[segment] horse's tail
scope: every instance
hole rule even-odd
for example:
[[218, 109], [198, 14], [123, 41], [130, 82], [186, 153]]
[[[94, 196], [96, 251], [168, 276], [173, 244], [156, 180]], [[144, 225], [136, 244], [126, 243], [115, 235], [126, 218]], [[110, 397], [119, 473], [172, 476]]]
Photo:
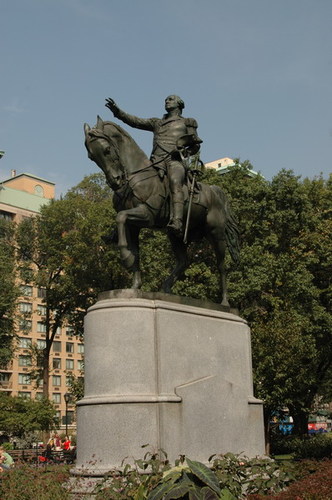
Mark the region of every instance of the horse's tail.
[[236, 220], [233, 214], [229, 201], [227, 197], [223, 191], [219, 186], [212, 185], [211, 188], [215, 193], [221, 201], [225, 216], [226, 220], [225, 229], [225, 233], [227, 246], [233, 261], [237, 264], [240, 259], [240, 235], [238, 225]]

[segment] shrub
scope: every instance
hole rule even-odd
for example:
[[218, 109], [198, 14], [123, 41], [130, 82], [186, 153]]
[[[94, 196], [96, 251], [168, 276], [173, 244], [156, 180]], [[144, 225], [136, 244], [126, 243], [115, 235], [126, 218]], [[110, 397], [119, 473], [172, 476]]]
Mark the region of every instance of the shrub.
[[122, 472], [114, 472], [109, 475], [102, 484], [98, 484], [96, 500], [125, 500], [129, 498], [137, 500], [168, 500], [172, 498], [194, 499], [227, 500], [237, 500], [249, 493], [265, 493], [278, 492], [290, 483], [294, 478], [291, 471], [269, 459], [256, 459], [252, 460], [231, 454], [210, 457], [210, 467], [186, 457], [180, 457], [172, 468], [167, 460], [162, 460], [157, 454], [149, 456], [145, 456], [144, 460], [137, 460], [134, 467], [126, 465]]
[[332, 440], [328, 437], [324, 435], [315, 435], [308, 439], [303, 440], [299, 443], [294, 451], [295, 453], [295, 458], [300, 459], [305, 459], [303, 458], [311, 459], [315, 459], [332, 458]]
[[259, 495], [249, 495], [247, 500], [327, 500], [332, 499], [332, 461], [321, 461], [319, 462], [311, 462], [301, 463], [300, 467], [304, 466], [304, 470], [302, 470], [304, 477], [300, 480], [294, 482], [284, 491], [276, 495], [263, 496]]
[[0, 489], [0, 498], [4, 500], [29, 500], [33, 499], [44, 500], [70, 500], [69, 493], [63, 489], [63, 482], [69, 478], [69, 468], [62, 466], [47, 466], [39, 467], [23, 464], [17, 465], [11, 470], [1, 474]]
[[328, 435], [322, 434], [320, 435], [314, 435], [310, 437], [309, 436], [303, 439], [296, 437], [289, 436], [275, 440], [272, 447], [271, 451], [273, 455], [288, 454], [292, 454], [297, 459], [315, 459], [332, 458], [332, 440]]

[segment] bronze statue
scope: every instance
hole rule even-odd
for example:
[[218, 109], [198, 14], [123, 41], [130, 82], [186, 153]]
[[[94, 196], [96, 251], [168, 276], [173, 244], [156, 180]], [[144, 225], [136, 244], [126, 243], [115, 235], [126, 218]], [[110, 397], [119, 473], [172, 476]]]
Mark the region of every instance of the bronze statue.
[[[149, 159], [128, 133], [115, 123], [104, 121], [98, 116], [97, 124], [92, 128], [84, 124], [85, 144], [89, 156], [104, 172], [108, 183], [114, 192], [113, 201], [117, 213], [118, 244], [123, 265], [134, 273], [132, 288], [139, 289], [142, 285], [139, 261], [139, 233], [141, 228], [146, 227], [158, 229], [168, 229], [171, 209], [170, 192], [167, 176], [160, 175], [155, 163], [156, 153], [160, 144], [157, 140], [153, 160]], [[238, 261], [239, 249], [239, 238], [238, 229], [225, 195], [219, 187], [199, 183], [192, 199], [192, 211], [189, 223], [187, 241], [188, 243], [205, 238], [211, 242], [215, 252], [220, 277], [222, 297], [222, 305], [229, 306], [227, 297], [226, 280], [224, 263], [226, 244], [234, 261]], [[187, 251], [187, 243], [184, 244], [182, 232], [171, 229], [167, 231], [176, 260], [176, 264], [170, 275], [163, 284], [162, 290], [170, 294], [172, 286], [188, 266]], [[170, 142], [168, 150], [170, 154], [163, 169], [168, 169], [178, 150], [174, 142], [174, 151]], [[181, 129], [179, 135], [189, 131], [195, 140], [189, 142], [189, 147], [197, 150], [196, 129], [194, 125], [192, 130]], [[184, 184], [181, 195], [184, 202], [184, 216], [186, 217], [188, 206], [188, 186]], [[107, 101], [116, 113], [120, 113], [114, 102]], [[165, 161], [160, 152], [161, 164]], [[183, 173], [179, 176], [182, 180]], [[155, 138], [159, 137], [155, 132]]]
[[182, 99], [175, 95], [170, 95], [165, 100], [165, 107], [166, 113], [161, 119], [157, 118], [143, 119], [126, 113], [117, 106], [113, 99], [106, 99], [106, 106], [113, 112], [114, 116], [132, 127], [154, 132], [153, 149], [150, 158], [152, 162], [160, 171], [161, 176], [167, 172], [171, 194], [171, 208], [170, 221], [167, 227], [180, 237], [183, 231], [183, 219], [184, 201], [183, 186], [185, 178], [185, 170], [182, 159], [176, 143], [184, 137], [191, 138], [191, 148], [198, 152], [201, 141], [197, 135], [197, 123], [195, 119], [182, 117], [182, 111], [185, 105]]

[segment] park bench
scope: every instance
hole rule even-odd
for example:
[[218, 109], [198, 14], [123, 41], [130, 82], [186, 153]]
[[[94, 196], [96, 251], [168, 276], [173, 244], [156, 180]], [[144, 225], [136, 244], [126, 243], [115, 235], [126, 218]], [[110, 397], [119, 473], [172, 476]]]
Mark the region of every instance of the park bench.
[[[46, 450], [41, 448], [37, 449], [21, 449], [9, 450], [8, 452], [15, 462], [41, 463], [44, 462], [45, 457], [48, 462], [59, 463], [64, 463], [69, 464], [74, 463], [76, 456], [75, 450], [62, 450], [58, 451], [52, 450], [50, 456], [46, 457]], [[39, 457], [43, 457], [42, 459]]]
[[38, 449], [16, 449], [14, 450], [8, 450], [8, 452], [15, 462], [27, 462], [34, 463], [38, 461], [38, 457], [41, 453], [44, 450]]

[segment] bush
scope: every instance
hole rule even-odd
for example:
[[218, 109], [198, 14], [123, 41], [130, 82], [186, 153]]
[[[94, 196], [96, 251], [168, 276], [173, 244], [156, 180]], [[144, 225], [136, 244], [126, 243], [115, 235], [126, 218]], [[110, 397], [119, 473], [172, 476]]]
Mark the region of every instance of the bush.
[[249, 495], [248, 500], [327, 500], [332, 499], [332, 461], [321, 461], [319, 462], [311, 462], [301, 463], [300, 467], [304, 466], [304, 471], [301, 472], [305, 477], [295, 482], [288, 487], [287, 490], [275, 495], [264, 496], [258, 495]]
[[69, 477], [69, 468], [62, 466], [48, 466], [38, 467], [24, 464], [22, 465], [16, 465], [11, 471], [1, 473], [0, 490], [0, 498], [4, 500], [29, 500], [33, 499], [44, 500], [70, 500], [69, 493], [63, 488], [63, 484]]
[[135, 461], [135, 467], [125, 466], [123, 472], [114, 472], [107, 477], [103, 483], [98, 486], [96, 500], [125, 500], [129, 498], [137, 500], [167, 500], [173, 498], [194, 499], [198, 498], [214, 500], [222, 499], [227, 500], [237, 500], [249, 493], [270, 493], [280, 491], [293, 480], [293, 474], [283, 466], [269, 459], [256, 459], [252, 460], [228, 453], [230, 454], [209, 457], [210, 467], [185, 457], [176, 461], [175, 466], [171, 467], [167, 459], [163, 460], [156, 454], [152, 455], [147, 454], [144, 459]]
[[[251, 460], [231, 454], [210, 457], [210, 467], [182, 456], [172, 467], [165, 456], [147, 453], [142, 460], [136, 460], [134, 465], [125, 465], [122, 471], [112, 471], [94, 490], [96, 500], [169, 500], [173, 498], [188, 500], [204, 499], [215, 500], [238, 500], [242, 499], [259, 500], [267, 499], [284, 500], [323, 500], [332, 499], [332, 461], [300, 461], [286, 465], [267, 459], [257, 459]], [[80, 486], [80, 479], [68, 481], [70, 474], [68, 466], [44, 466], [16, 465], [14, 469], [1, 474], [0, 489], [0, 498], [4, 500], [70, 500], [72, 492]]]
[[283, 438], [279, 438], [274, 441], [271, 448], [271, 452], [273, 455], [292, 454], [297, 459], [315, 459], [332, 458], [332, 440], [329, 435], [322, 434], [320, 435], [315, 435], [302, 439], [298, 437], [287, 436]]

